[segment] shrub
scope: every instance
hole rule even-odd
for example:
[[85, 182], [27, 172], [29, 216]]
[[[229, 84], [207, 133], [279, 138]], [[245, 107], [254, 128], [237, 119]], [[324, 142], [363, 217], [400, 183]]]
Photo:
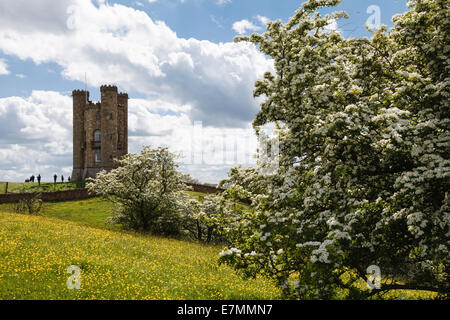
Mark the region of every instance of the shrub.
[[102, 196], [116, 204], [116, 214], [110, 221], [119, 223], [125, 227], [144, 232], [152, 232], [157, 234], [174, 235], [179, 234], [181, 225], [181, 214], [187, 200], [187, 196], [184, 191], [189, 188], [183, 183], [183, 175], [177, 171], [178, 165], [175, 160], [176, 156], [164, 148], [151, 149], [150, 147], [144, 147], [140, 154], [128, 154], [118, 161], [118, 167], [109, 172], [103, 171], [97, 174], [96, 178], [88, 181], [86, 186], [89, 191]]
[[40, 193], [38, 193], [32, 197], [26, 197], [22, 199], [19, 200], [14, 206], [14, 211], [18, 213], [21, 213], [33, 215], [39, 215], [43, 206], [43, 202]]

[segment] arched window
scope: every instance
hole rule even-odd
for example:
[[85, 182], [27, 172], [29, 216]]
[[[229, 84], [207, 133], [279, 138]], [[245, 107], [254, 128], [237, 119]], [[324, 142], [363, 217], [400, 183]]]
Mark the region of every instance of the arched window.
[[95, 152], [94, 155], [95, 161], [96, 163], [100, 163], [101, 161], [101, 153], [99, 152]]
[[101, 140], [101, 132], [100, 130], [96, 130], [94, 133], [94, 141], [96, 142], [100, 142]]

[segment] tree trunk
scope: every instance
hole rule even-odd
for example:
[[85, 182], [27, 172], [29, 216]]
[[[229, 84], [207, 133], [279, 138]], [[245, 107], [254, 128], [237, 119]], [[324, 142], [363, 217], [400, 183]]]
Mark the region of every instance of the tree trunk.
[[211, 239], [212, 241], [213, 230], [214, 232], [214, 227], [208, 227], [207, 239], [206, 242], [209, 243], [210, 243]]
[[202, 231], [201, 226], [199, 221], [197, 219], [196, 223], [197, 221], [197, 236], [198, 240], [200, 240], [201, 242], [202, 238]]

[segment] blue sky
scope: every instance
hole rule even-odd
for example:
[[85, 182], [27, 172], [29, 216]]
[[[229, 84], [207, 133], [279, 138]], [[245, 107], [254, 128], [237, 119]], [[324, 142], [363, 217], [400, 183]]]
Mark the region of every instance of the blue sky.
[[[286, 22], [303, 1], [293, 0], [142, 0], [138, 1], [70, 0], [55, 1], [51, 0], [2, 0], [0, 4], [0, 180], [21, 181], [32, 174], [39, 173], [50, 180], [54, 172], [69, 175], [72, 167], [71, 125], [71, 90], [85, 87], [85, 74], [92, 101], [98, 101], [100, 84], [115, 84], [130, 94], [130, 152], [138, 152], [144, 144], [166, 145], [182, 153], [185, 145], [179, 138], [188, 134], [177, 129], [182, 127], [189, 131], [196, 121], [201, 121], [205, 135], [218, 131], [222, 135], [252, 135], [250, 124], [258, 109], [258, 102], [252, 98], [253, 82], [266, 71], [270, 71], [272, 62], [250, 44], [233, 44], [233, 38], [240, 33], [264, 32], [264, 21], [280, 19]], [[336, 8], [323, 11], [346, 10], [350, 19], [338, 21], [337, 27], [345, 37], [369, 36], [364, 25], [371, 14], [367, 13], [368, 6], [377, 5], [380, 9], [381, 23], [391, 26], [391, 16], [406, 11], [406, 0], [345, 0]], [[184, 165], [182, 169], [205, 182], [217, 182], [225, 176], [233, 161], [211, 165], [204, 162], [194, 165]], [[214, 141], [197, 143], [213, 148], [203, 153], [215, 153]], [[237, 149], [250, 153], [254, 151], [251, 147], [238, 145]]]

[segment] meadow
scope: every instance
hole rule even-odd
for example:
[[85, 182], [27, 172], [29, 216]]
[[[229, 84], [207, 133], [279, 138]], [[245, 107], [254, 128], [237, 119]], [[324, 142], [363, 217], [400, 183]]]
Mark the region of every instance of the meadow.
[[[191, 242], [113, 230], [114, 226], [103, 225], [101, 219], [88, 210], [83, 218], [75, 214], [67, 213], [67, 217], [57, 218], [51, 217], [57, 211], [58, 203], [48, 207], [44, 216], [32, 216], [7, 212], [0, 212], [0, 299], [189, 299], [278, 299], [280, 294], [273, 284], [264, 279], [242, 280], [231, 268], [216, 263], [220, 247], [203, 245]], [[66, 283], [68, 278], [67, 267], [75, 265], [81, 269], [81, 290], [68, 290]], [[90, 208], [95, 200], [86, 200], [79, 207]], [[108, 205], [100, 202], [100, 207]], [[70, 222], [70, 216], [75, 220]]]
[[[14, 206], [10, 204], [0, 204], [0, 299], [180, 299], [281, 299], [280, 291], [269, 281], [261, 278], [244, 280], [231, 268], [217, 263], [218, 255], [222, 247], [135, 233], [121, 230], [119, 226], [106, 223], [106, 218], [113, 215], [114, 208], [112, 204], [100, 198], [94, 198], [86, 200], [50, 203], [45, 203], [40, 216], [32, 216], [14, 213]], [[433, 297], [433, 293], [414, 291], [398, 291], [387, 294], [384, 298], [393, 299], [428, 299]], [[80, 266], [81, 272], [81, 290], [68, 290], [66, 283], [68, 277], [67, 268], [72, 265]], [[191, 197], [203, 197], [202, 193], [188, 192]]]
[[[55, 183], [47, 182], [41, 182], [40, 186], [37, 182], [32, 183], [28, 183], [8, 182], [8, 186], [7, 191], [9, 193], [37, 192], [45, 192], [56, 191], [69, 190], [73, 189], [82, 188], [86, 185], [84, 181], [82, 182], [65, 182], [63, 183], [59, 182]], [[0, 182], [0, 194], [4, 194], [6, 191], [6, 182]]]

